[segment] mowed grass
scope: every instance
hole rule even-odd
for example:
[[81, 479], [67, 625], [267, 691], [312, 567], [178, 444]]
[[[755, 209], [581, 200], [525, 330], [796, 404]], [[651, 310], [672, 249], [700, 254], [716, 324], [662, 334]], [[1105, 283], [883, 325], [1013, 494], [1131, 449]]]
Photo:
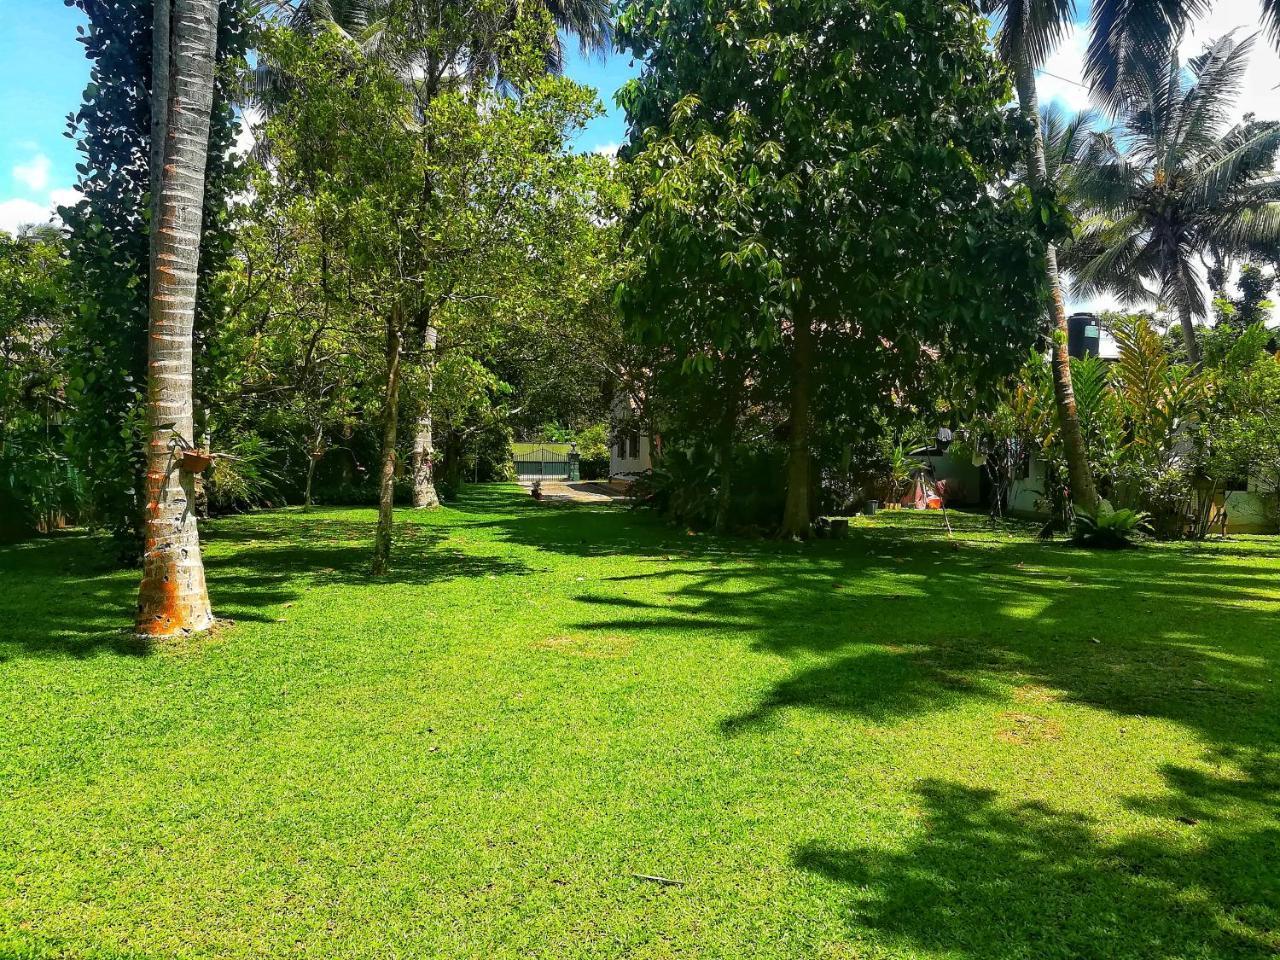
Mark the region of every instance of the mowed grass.
[[205, 524], [209, 589], [224, 624], [209, 638], [148, 650], [127, 636], [136, 575], [107, 568], [94, 538], [69, 535], [0, 549], [0, 958], [156, 958], [1175, 958], [1273, 957], [1280, 948], [1280, 540], [1252, 537], [1207, 546], [1154, 545], [1126, 553], [1085, 553], [961, 516], [950, 540], [935, 513], [856, 520], [849, 540], [798, 545], [698, 537], [620, 508], [537, 504], [507, 488], [476, 488], [455, 508], [399, 515], [396, 573], [378, 582], [366, 578], [372, 510], [277, 511]]

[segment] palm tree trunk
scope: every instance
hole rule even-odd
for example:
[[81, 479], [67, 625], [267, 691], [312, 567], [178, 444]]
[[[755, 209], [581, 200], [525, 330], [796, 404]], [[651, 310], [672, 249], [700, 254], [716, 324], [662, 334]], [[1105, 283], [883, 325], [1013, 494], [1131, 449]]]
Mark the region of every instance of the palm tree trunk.
[[387, 373], [383, 412], [379, 506], [372, 571], [376, 577], [388, 573], [392, 541], [398, 408], [403, 331], [400, 308], [395, 307], [387, 321], [386, 332], [387, 342], [386, 351]]
[[[1051, 292], [1051, 307], [1054, 330], [1052, 346], [1052, 365], [1056, 411], [1068, 469], [1071, 499], [1077, 509], [1090, 514], [1096, 513], [1099, 501], [1089, 464], [1074, 395], [1068, 346], [1068, 324], [1055, 246], [1049, 243], [1046, 252], [1046, 270]], [[1048, 193], [1055, 188], [1048, 180], [1043, 137], [1033, 70], [1024, 57], [1017, 65], [1015, 75], [1019, 103], [1024, 115], [1034, 125], [1034, 135], [1027, 164], [1032, 185], [1040, 192]]]
[[157, 0], [154, 6], [155, 52], [153, 84], [163, 99], [153, 100], [153, 111], [164, 111], [155, 128], [163, 132], [162, 165], [152, 173], [153, 188], [158, 194], [151, 234], [148, 382], [148, 429], [143, 570], [136, 620], [138, 633], [153, 636], [175, 636], [207, 629], [213, 624], [194, 513], [194, 475], [181, 468], [182, 446], [193, 445], [192, 342], [219, 9], [218, 0]]
[[811, 466], [810, 441], [811, 398], [813, 371], [813, 335], [811, 314], [807, 304], [799, 304], [796, 309], [794, 319], [793, 376], [791, 398], [791, 420], [787, 480], [787, 492], [780, 533], [785, 537], [807, 538], [811, 530]]
[[1193, 315], [1185, 296], [1179, 308], [1179, 318], [1189, 362], [1194, 368], [1199, 369], [1202, 364], [1202, 357], [1198, 341]]
[[433, 421], [431, 408], [432, 396], [432, 380], [434, 371], [437, 331], [434, 326], [428, 325], [423, 330], [423, 367], [425, 378], [421, 411], [416, 423], [411, 468], [412, 473], [413, 507], [418, 508], [434, 508], [439, 506], [439, 498], [434, 482], [434, 450]]

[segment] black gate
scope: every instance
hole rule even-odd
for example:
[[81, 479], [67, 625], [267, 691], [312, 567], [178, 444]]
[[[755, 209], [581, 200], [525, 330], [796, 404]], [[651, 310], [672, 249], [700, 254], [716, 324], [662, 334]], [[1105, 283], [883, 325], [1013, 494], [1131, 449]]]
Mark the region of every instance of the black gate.
[[517, 475], [521, 480], [548, 479], [568, 480], [569, 476], [569, 453], [542, 445], [517, 453], [514, 458]]

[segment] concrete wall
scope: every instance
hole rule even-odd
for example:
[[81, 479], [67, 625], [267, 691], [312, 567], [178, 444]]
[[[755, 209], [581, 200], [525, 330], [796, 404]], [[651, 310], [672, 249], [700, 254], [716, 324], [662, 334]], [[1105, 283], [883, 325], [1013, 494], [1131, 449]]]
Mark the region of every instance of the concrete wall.
[[1227, 512], [1227, 522], [1226, 529], [1228, 533], [1277, 533], [1277, 501], [1276, 494], [1263, 492], [1255, 489], [1244, 491], [1229, 491], [1224, 498]]
[[640, 474], [652, 467], [650, 439], [646, 434], [631, 431], [624, 427], [616, 432], [612, 439], [609, 474], [611, 478]]

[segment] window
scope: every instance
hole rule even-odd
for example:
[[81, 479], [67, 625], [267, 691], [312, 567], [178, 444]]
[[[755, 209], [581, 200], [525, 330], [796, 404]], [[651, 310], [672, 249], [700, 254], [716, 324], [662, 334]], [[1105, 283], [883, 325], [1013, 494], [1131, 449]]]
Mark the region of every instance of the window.
[[629, 435], [629, 459], [638, 459], [640, 454], [639, 451], [639, 441], [640, 439], [638, 431], [632, 431]]

